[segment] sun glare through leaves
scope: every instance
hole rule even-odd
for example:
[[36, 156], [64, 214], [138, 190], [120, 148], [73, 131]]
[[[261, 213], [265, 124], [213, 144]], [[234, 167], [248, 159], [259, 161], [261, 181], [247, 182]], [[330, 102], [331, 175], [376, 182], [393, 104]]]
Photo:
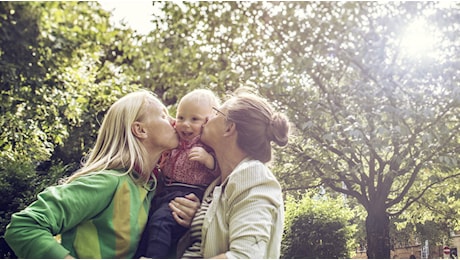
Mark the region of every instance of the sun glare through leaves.
[[422, 18], [418, 18], [408, 25], [404, 31], [401, 40], [401, 52], [409, 58], [435, 57], [439, 40], [440, 39], [439, 34], [433, 26], [429, 24], [426, 20]]

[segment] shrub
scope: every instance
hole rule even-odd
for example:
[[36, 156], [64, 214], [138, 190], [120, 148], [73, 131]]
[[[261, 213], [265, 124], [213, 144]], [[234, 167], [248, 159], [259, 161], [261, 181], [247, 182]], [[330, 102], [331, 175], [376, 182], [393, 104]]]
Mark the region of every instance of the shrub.
[[59, 179], [63, 177], [68, 167], [58, 163], [52, 166], [51, 162], [47, 162], [37, 165], [27, 160], [14, 160], [2, 159], [0, 162], [0, 246], [0, 258], [14, 258], [15, 256], [3, 239], [3, 235], [13, 213], [23, 209], [36, 199], [36, 195], [48, 186], [56, 184]]
[[310, 259], [315, 258], [325, 259], [342, 258], [350, 258], [354, 248], [354, 243], [353, 236], [356, 231], [356, 225], [351, 224], [351, 220], [353, 216], [352, 211], [346, 207], [342, 198], [337, 199], [333, 199], [325, 197], [317, 197], [311, 198], [308, 194], [298, 201], [289, 196], [286, 202], [286, 208], [285, 227], [281, 254], [282, 258], [306, 258]]

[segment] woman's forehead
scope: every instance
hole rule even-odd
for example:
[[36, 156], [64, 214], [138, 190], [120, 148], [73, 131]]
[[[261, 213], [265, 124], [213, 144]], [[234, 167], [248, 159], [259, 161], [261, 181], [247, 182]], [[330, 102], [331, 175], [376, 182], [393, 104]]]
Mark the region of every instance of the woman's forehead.
[[163, 107], [164, 106], [162, 102], [157, 98], [153, 96], [151, 96], [147, 98], [147, 102], [151, 104], [155, 105], [159, 107]]
[[161, 113], [165, 111], [166, 111], [167, 114], [167, 109], [162, 102], [157, 99], [158, 98], [153, 97], [149, 97], [148, 99], [147, 97], [146, 103], [147, 107], [149, 107], [154, 110], [155, 110], [155, 113]]
[[227, 109], [231, 108], [232, 104], [236, 101], [234, 97], [233, 97], [229, 99], [222, 104], [219, 108], [220, 109]]

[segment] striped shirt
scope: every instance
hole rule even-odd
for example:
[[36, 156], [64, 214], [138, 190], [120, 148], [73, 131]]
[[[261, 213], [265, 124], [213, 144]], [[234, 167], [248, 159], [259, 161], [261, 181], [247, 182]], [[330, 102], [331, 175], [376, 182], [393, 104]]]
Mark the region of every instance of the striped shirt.
[[208, 196], [203, 199], [200, 209], [196, 213], [192, 223], [189, 231], [190, 233], [190, 240], [191, 246], [187, 250], [182, 257], [188, 259], [199, 258], [203, 258], [201, 247], [201, 231], [205, 215], [209, 207], [209, 205], [212, 201], [212, 191]]

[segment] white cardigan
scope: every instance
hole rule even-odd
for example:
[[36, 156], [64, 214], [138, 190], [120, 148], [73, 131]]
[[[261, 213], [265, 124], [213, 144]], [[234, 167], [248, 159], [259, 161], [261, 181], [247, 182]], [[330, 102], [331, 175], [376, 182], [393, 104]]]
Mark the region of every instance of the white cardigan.
[[213, 199], [205, 216], [202, 231], [202, 250], [204, 258], [209, 258], [222, 253], [226, 254], [227, 258], [249, 258], [253, 259], [270, 258], [279, 258], [283, 232], [284, 210], [281, 187], [275, 176], [271, 172], [266, 165], [257, 160], [246, 159], [241, 162], [220, 186], [216, 186], [218, 180], [212, 183], [208, 189], [207, 194], [214, 186]]

